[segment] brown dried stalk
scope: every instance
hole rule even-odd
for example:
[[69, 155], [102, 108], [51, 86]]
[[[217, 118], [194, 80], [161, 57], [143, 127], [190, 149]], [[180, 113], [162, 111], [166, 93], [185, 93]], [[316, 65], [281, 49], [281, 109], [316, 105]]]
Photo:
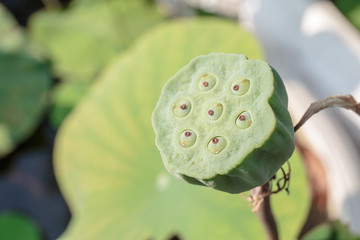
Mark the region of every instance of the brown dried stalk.
[[278, 240], [279, 238], [277, 227], [277, 224], [271, 209], [270, 197], [271, 191], [269, 182], [264, 185], [256, 188], [250, 191], [254, 194], [255, 197], [260, 197], [260, 199], [257, 199], [258, 205], [255, 213], [263, 224], [265, 228], [266, 235], [268, 240]]
[[[249, 196], [244, 198], [245, 200], [249, 202], [253, 212], [257, 212], [261, 204], [264, 200], [264, 199], [272, 194], [275, 194], [285, 189], [285, 190], [289, 195], [289, 188], [291, 171], [291, 167], [289, 162], [287, 162], [288, 167], [288, 171], [287, 174], [282, 166], [280, 170], [281, 170], [282, 175], [283, 176], [277, 179], [276, 175], [272, 177], [269, 181], [269, 182], [262, 186], [268, 185], [268, 187], [264, 188], [260, 191], [261, 186], [255, 188], [251, 190]], [[272, 190], [275, 182], [276, 188], [276, 190]]]
[[334, 95], [312, 103], [299, 122], [294, 128], [295, 133], [310, 117], [311, 117], [318, 112], [324, 109], [334, 107], [339, 107], [351, 110], [360, 115], [360, 103], [356, 102], [356, 100], [350, 95]]
[[[276, 240], [279, 238], [278, 234], [277, 225], [273, 214], [271, 209], [270, 200], [270, 195], [279, 192], [284, 189], [289, 193], [289, 185], [291, 169], [289, 161], [288, 163], [288, 172], [287, 174], [283, 168], [281, 168], [281, 173], [284, 175], [278, 179], [277, 179], [276, 175], [267, 183], [261, 186], [255, 188], [250, 191], [249, 197], [245, 199], [250, 202], [250, 206], [252, 207], [252, 210], [258, 217], [263, 224], [264, 225], [267, 237], [268, 240]], [[273, 184], [276, 180], [276, 185], [277, 189], [273, 191]]]
[[[249, 197], [247, 199], [258, 217], [263, 224], [265, 228], [267, 237], [268, 240], [278, 240], [278, 234], [277, 225], [271, 209], [270, 202], [270, 195], [279, 192], [284, 189], [289, 193], [289, 189], [290, 173], [291, 169], [289, 164], [289, 171], [287, 175], [282, 167], [281, 170], [283, 177], [277, 180], [276, 184], [278, 189], [274, 191], [272, 189], [272, 182], [277, 179], [275, 175], [269, 182], [262, 186], [257, 187], [251, 190]], [[309, 119], [315, 114], [324, 109], [334, 107], [339, 107], [351, 110], [360, 115], [360, 104], [350, 95], [334, 95], [312, 103], [299, 122], [294, 128], [294, 133]]]

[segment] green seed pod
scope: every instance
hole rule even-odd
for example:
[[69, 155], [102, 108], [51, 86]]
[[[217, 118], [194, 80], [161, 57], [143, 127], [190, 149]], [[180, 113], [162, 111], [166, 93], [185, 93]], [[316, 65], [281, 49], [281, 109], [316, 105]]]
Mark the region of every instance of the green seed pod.
[[[164, 164], [170, 173], [187, 182], [206, 186], [231, 193], [243, 192], [266, 183], [290, 157], [294, 150], [294, 134], [292, 122], [287, 109], [287, 94], [280, 76], [265, 62], [261, 60], [249, 60], [243, 55], [215, 53], [197, 57], [170, 79], [164, 87], [152, 117], [152, 121], [156, 137], [155, 141], [163, 159]], [[191, 106], [183, 117], [179, 116], [173, 106], [180, 106], [184, 98]]]

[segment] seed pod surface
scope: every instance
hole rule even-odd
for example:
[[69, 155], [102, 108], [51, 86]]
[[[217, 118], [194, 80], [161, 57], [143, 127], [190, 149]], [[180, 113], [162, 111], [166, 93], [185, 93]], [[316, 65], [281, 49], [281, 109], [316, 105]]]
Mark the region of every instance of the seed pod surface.
[[[187, 182], [207, 186], [231, 193], [243, 192], [266, 183], [290, 157], [294, 150], [294, 136], [293, 127], [290, 116], [287, 110], [287, 94], [280, 76], [265, 62], [261, 60], [249, 60], [243, 55], [233, 54], [213, 53], [208, 55], [200, 56], [194, 59], [167, 82], [163, 89], [152, 116], [152, 121], [156, 137], [155, 141], [166, 167], [171, 174]], [[191, 104], [191, 108], [186, 108], [182, 105], [183, 98]], [[175, 110], [180, 106], [180, 110], [186, 110], [186, 114], [180, 116]]]

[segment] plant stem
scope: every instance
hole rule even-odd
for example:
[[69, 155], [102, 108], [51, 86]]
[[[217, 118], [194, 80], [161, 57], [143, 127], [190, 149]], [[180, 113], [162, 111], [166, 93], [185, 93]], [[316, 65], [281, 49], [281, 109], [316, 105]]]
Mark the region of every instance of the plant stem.
[[[251, 204], [254, 208], [253, 209], [265, 228], [266, 234], [268, 240], [277, 240], [279, 239], [276, 221], [272, 213], [270, 201], [270, 195], [273, 193], [277, 193], [271, 191], [269, 182], [261, 186], [255, 188], [251, 190], [250, 195], [250, 200]], [[334, 95], [312, 103], [299, 122], [294, 128], [294, 133], [310, 118], [315, 114], [320, 111], [327, 108], [334, 107], [339, 107], [351, 110], [360, 115], [360, 104], [350, 95]], [[312, 225], [310, 224], [309, 226], [305, 226], [301, 233], [302, 234], [309, 229]], [[284, 174], [284, 179], [288, 181], [289, 178], [286, 179], [286, 174]], [[279, 182], [278, 187], [280, 190], [285, 187], [279, 187]], [[317, 219], [319, 222], [323, 219]], [[324, 198], [320, 198], [321, 201]]]
[[339, 107], [351, 110], [355, 112], [356, 114], [360, 115], [360, 103], [356, 102], [356, 100], [350, 95], [334, 95], [312, 103], [299, 122], [294, 128], [295, 133], [309, 118], [310, 118], [315, 114], [320, 111], [327, 108], [335, 107]]
[[258, 192], [257, 194], [261, 195], [263, 194], [266, 196], [263, 198], [263, 202], [260, 205], [256, 212], [255, 212], [259, 219], [261, 221], [265, 228], [267, 239], [268, 240], [278, 240], [279, 238], [278, 234], [277, 225], [273, 214], [271, 208], [270, 199], [270, 195], [266, 193], [270, 192], [270, 187], [269, 183], [267, 183], [254, 189], [252, 191]]
[[328, 192], [327, 185], [326, 171], [320, 160], [317, 155], [313, 152], [307, 146], [297, 142], [296, 146], [299, 150], [306, 170], [309, 184], [310, 188], [311, 198], [311, 203], [307, 218], [297, 238], [297, 239], [301, 239], [309, 232], [317, 226], [330, 221], [327, 211]]

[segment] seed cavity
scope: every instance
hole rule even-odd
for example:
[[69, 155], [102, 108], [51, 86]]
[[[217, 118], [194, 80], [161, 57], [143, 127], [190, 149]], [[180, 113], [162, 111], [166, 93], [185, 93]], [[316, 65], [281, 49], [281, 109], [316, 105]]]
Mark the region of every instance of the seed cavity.
[[215, 136], [217, 137], [213, 137], [209, 142], [207, 147], [209, 151], [210, 152], [214, 154], [218, 154], [222, 151], [223, 151], [227, 144], [227, 142], [225, 138], [220, 136]]
[[193, 131], [189, 129], [187, 129], [183, 131], [182, 132], [180, 135], [180, 145], [185, 148], [188, 148], [194, 145], [196, 141], [197, 137], [196, 133]]
[[209, 74], [205, 74], [200, 78], [199, 83], [199, 85], [198, 86], [201, 91], [208, 91], [212, 89], [216, 84], [216, 77], [213, 75]]
[[231, 86], [231, 90], [232, 94], [236, 96], [240, 96], [245, 95], [248, 91], [250, 87], [250, 81], [247, 79], [239, 79], [241, 80], [236, 80], [232, 82]]
[[174, 105], [173, 110], [174, 113], [177, 117], [182, 118], [183, 118], [189, 114], [191, 109], [191, 102], [189, 100], [185, 99], [179, 101]]
[[220, 103], [215, 103], [213, 104], [209, 107], [207, 112], [207, 116], [210, 120], [214, 121], [220, 118], [223, 112], [223, 105]]
[[251, 116], [247, 111], [243, 111], [245, 112], [240, 113], [236, 119], [235, 123], [237, 127], [241, 129], [245, 129], [251, 126], [252, 122]]

